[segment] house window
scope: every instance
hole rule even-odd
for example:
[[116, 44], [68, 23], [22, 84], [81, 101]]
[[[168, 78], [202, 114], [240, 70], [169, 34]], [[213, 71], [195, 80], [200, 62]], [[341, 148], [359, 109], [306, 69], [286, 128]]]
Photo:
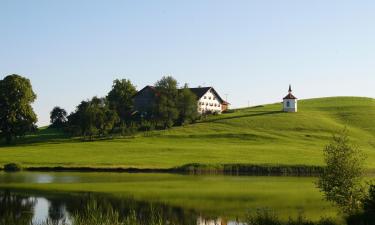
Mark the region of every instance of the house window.
[[287, 101], [287, 107], [290, 107], [290, 103], [291, 102]]
[[205, 99], [208, 97], [204, 96], [204, 100]]

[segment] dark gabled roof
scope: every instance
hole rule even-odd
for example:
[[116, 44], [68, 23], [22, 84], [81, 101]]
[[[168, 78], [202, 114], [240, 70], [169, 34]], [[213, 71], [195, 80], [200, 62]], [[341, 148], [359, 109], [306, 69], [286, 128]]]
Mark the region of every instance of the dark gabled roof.
[[197, 97], [199, 99], [210, 90], [212, 90], [218, 98], [221, 103], [225, 102], [221, 97], [216, 91], [213, 87], [200, 87], [196, 88], [189, 88]]
[[189, 90], [193, 92], [197, 97], [198, 99], [200, 98], [212, 88], [210, 87], [199, 87], [197, 88], [189, 88]]
[[[212, 90], [218, 98], [220, 102], [225, 104], [229, 104], [228, 102], [224, 101], [221, 97], [216, 91], [213, 87], [199, 87], [197, 88], [189, 88], [189, 90], [193, 92], [197, 97], [199, 99], [210, 90]], [[158, 94], [158, 93], [157, 89], [153, 86], [148, 85], [146, 86], [135, 94], [133, 97], [133, 98], [135, 97], [147, 89], [149, 89], [155, 93], [157, 96]]]
[[133, 98], [137, 96], [141, 93], [147, 89], [149, 89], [155, 93], [156, 95], [157, 93], [157, 91], [155, 87], [153, 86], [148, 85], [146, 86], [135, 94], [134, 96], [133, 94]]
[[288, 95], [283, 98], [284, 99], [298, 99], [291, 93], [288, 94]]

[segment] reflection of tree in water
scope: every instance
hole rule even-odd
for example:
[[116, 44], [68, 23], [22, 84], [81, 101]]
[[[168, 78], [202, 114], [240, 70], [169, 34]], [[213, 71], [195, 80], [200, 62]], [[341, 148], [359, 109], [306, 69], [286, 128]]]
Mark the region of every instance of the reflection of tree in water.
[[7, 191], [0, 194], [0, 225], [39, 225], [66, 224], [65, 221], [71, 221], [73, 225], [160, 225], [164, 224], [175, 225], [187, 225], [196, 224], [198, 216], [192, 211], [188, 211], [180, 208], [158, 203], [153, 203], [131, 199], [116, 198], [102, 195], [85, 194], [75, 195], [50, 195], [45, 198], [49, 201], [48, 216], [47, 221], [35, 224], [33, 224], [34, 208], [36, 204], [35, 198], [26, 197], [26, 195], [17, 194]]
[[65, 203], [64, 202], [62, 199], [51, 199], [48, 211], [48, 215], [50, 220], [53, 221], [62, 221], [66, 219]]
[[3, 191], [0, 195], [0, 225], [28, 225], [32, 223], [33, 215], [33, 210], [35, 205], [35, 201], [31, 198], [19, 195], [13, 194], [8, 191]]
[[[190, 211], [184, 211], [183, 209], [162, 204], [136, 201], [132, 199], [122, 199], [91, 195], [88, 195], [78, 200], [68, 201], [66, 207], [70, 214], [73, 215], [72, 220], [75, 221], [74, 225], [80, 225], [87, 224], [79, 221], [86, 221], [91, 220], [93, 225], [95, 221], [101, 220], [102, 222], [96, 224], [107, 225], [105, 224], [138, 225], [157, 225], [161, 224], [180, 225], [188, 225], [195, 224], [197, 220], [197, 215]], [[83, 210], [81, 206], [85, 206]]]

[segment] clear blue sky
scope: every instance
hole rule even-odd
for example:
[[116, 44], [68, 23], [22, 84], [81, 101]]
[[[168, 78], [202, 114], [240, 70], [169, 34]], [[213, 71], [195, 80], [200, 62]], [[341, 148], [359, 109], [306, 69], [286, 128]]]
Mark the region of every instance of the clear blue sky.
[[164, 75], [173, 75], [181, 84], [188, 83], [193, 87], [200, 85], [213, 86], [236, 107], [261, 104], [281, 101], [291, 83], [298, 98], [345, 95], [375, 97], [375, 1], [316, 0], [312, 1], [302, 0], [245, 0], [241, 1], [199, 0], [180, 1], [170, 0], [129, 1], [121, 0], [96, 1], [92, 0], [83, 1], [71, 0], [57, 1], [43, 0], [0, 0], [0, 79], [13, 72], [30, 78], [38, 98], [34, 105], [41, 126], [49, 123], [49, 111], [57, 104], [70, 112], [82, 100], [95, 96], [104, 96], [110, 89], [114, 78], [128, 78], [139, 88], [153, 83]]

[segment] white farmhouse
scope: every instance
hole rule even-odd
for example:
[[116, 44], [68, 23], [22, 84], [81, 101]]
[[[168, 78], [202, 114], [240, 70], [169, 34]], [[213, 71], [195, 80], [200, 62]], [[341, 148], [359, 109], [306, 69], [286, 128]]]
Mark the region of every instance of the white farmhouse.
[[292, 93], [291, 85], [289, 85], [288, 95], [283, 98], [283, 111], [286, 112], [297, 112], [297, 99]]
[[[197, 88], [188, 88], [197, 96], [197, 109], [198, 113], [203, 114], [211, 112], [212, 113], [221, 113], [229, 109], [229, 103], [223, 100], [213, 87], [199, 87]], [[135, 110], [143, 114], [147, 114], [147, 113], [151, 112], [157, 99], [160, 95], [155, 87], [151, 86], [147, 86], [138, 92], [133, 96], [134, 106]]]
[[202, 114], [209, 112], [213, 112], [220, 113], [227, 110], [229, 106], [229, 103], [223, 100], [213, 87], [201, 87], [197, 88], [190, 88], [191, 91], [197, 96], [198, 112]]

